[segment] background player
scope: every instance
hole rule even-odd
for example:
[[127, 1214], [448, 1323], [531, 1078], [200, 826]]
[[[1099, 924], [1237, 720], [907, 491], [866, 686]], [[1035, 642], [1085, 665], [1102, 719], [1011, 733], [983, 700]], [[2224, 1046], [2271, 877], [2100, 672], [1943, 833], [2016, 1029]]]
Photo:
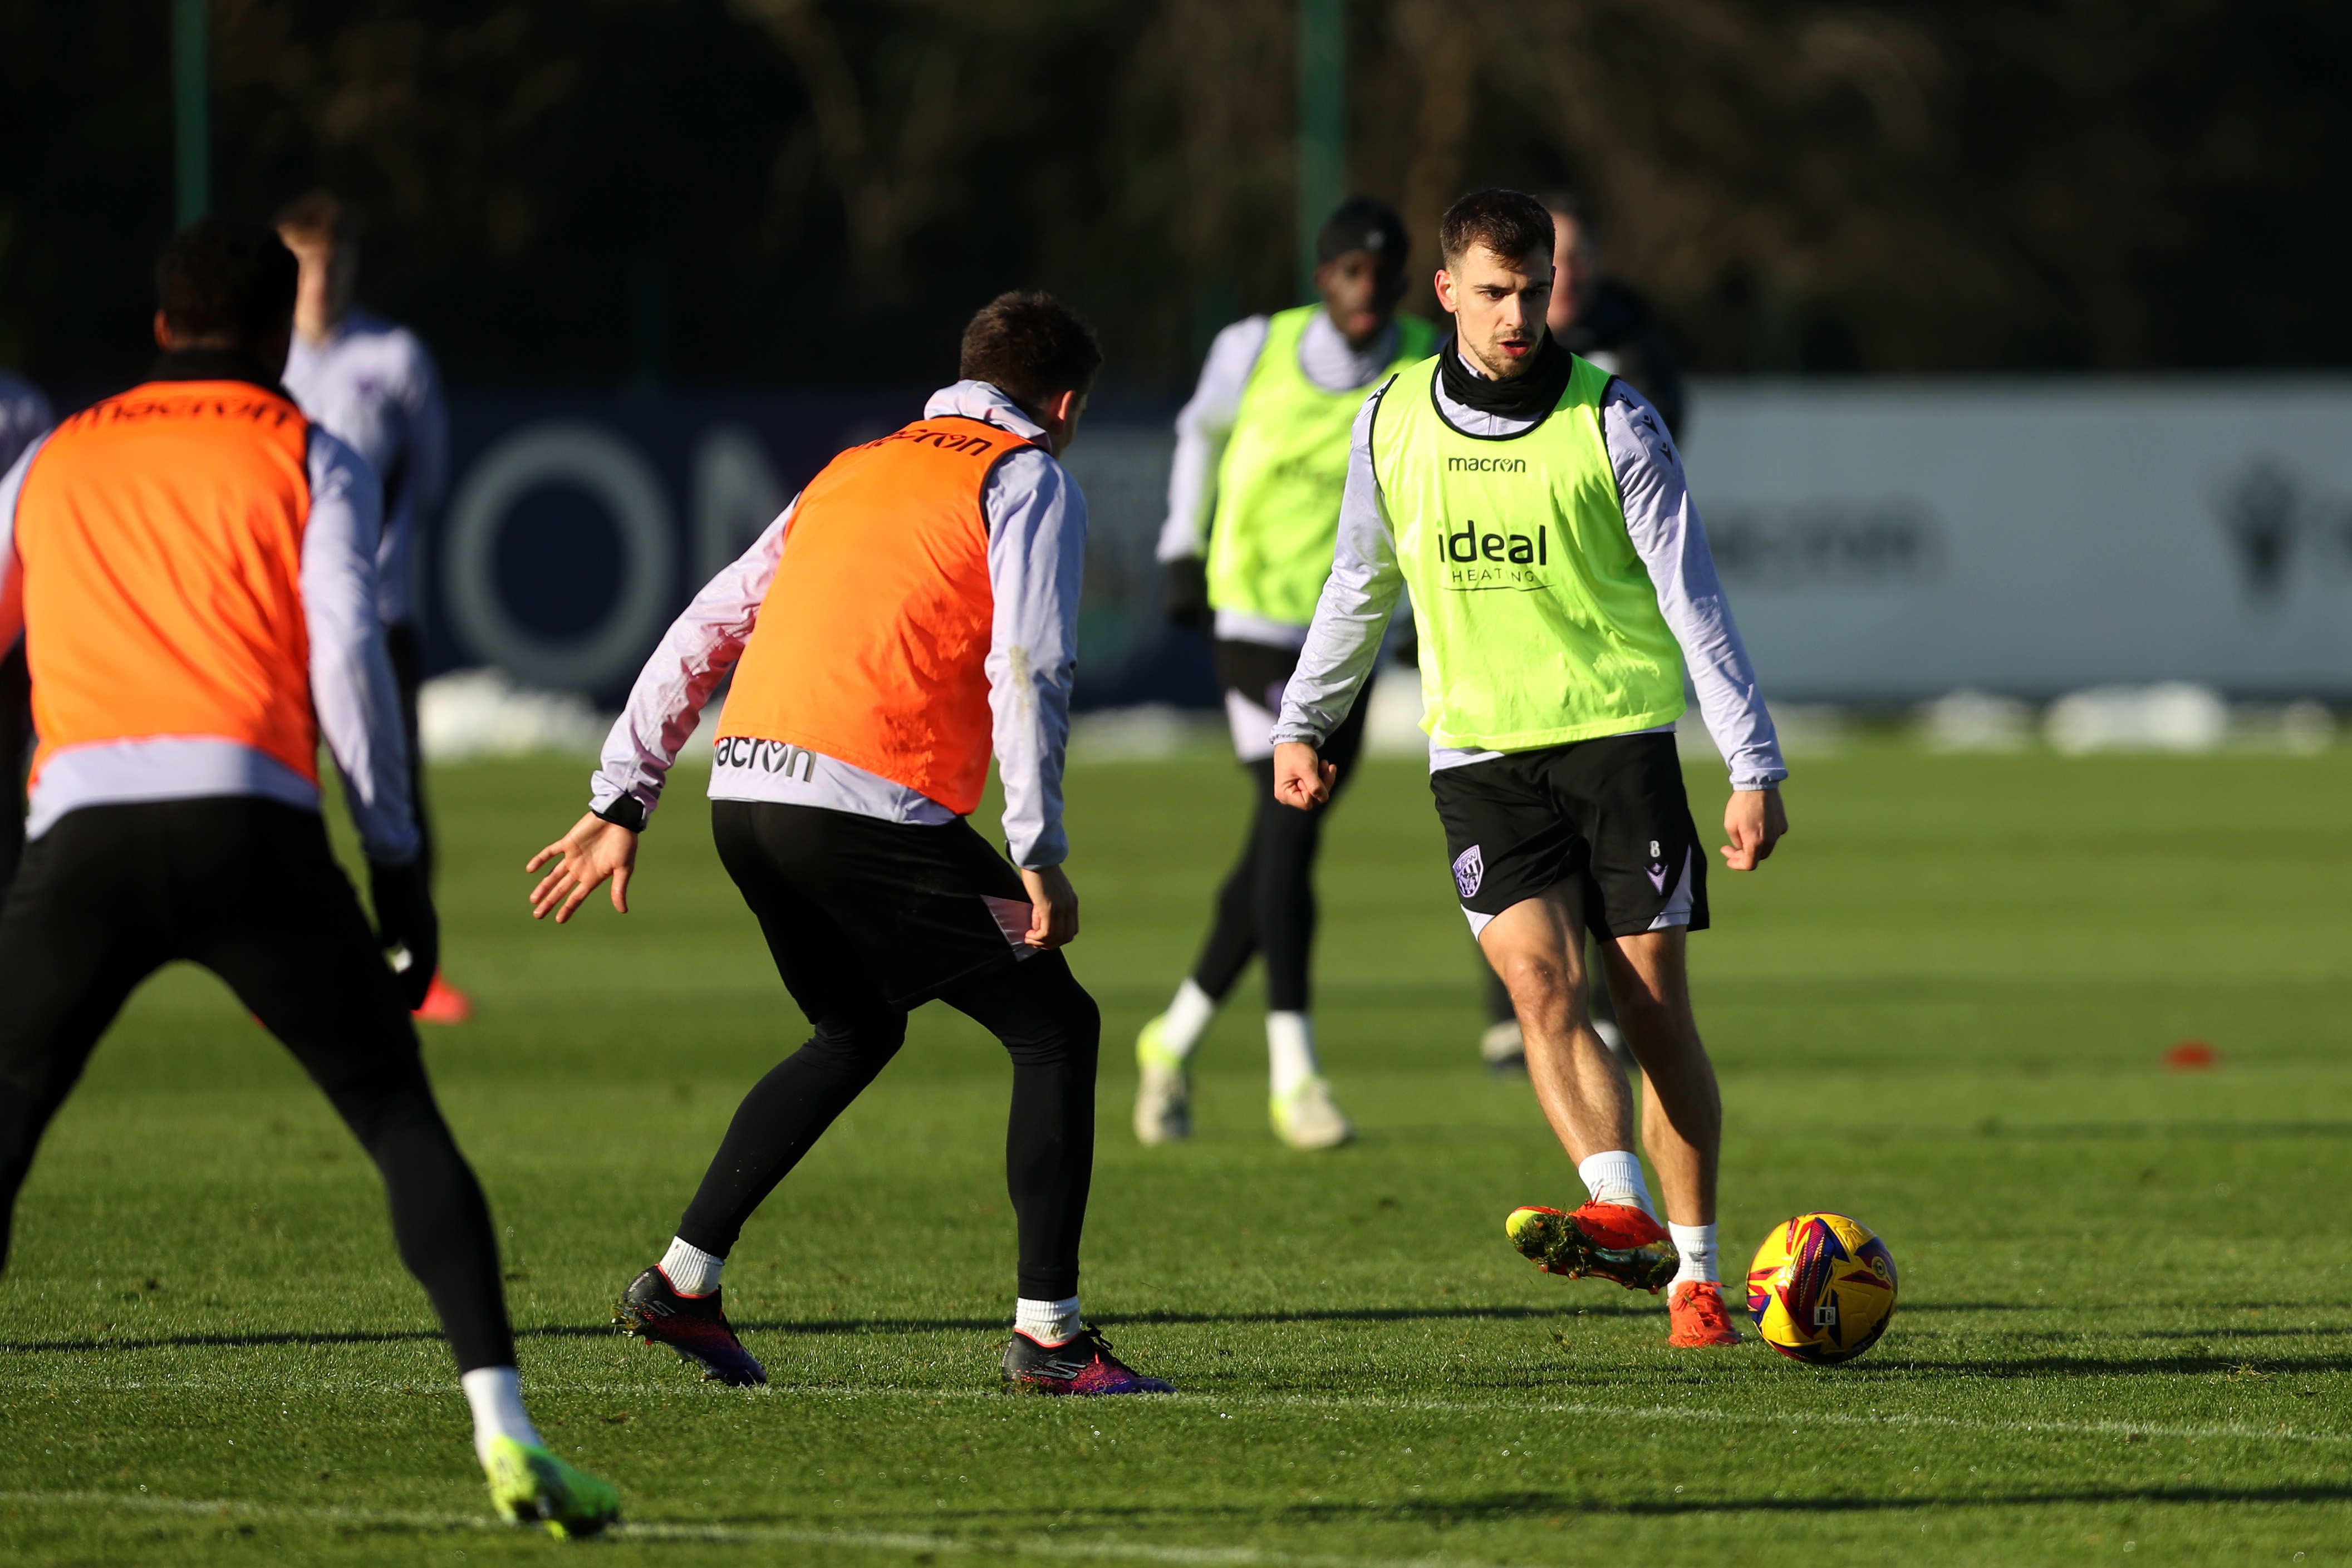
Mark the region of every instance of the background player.
[[[1194, 395], [1179, 415], [1168, 516], [1157, 554], [1169, 565], [1171, 616], [1181, 624], [1211, 625], [1236, 755], [1256, 785], [1250, 831], [1216, 901], [1214, 922], [1192, 974], [1139, 1037], [1135, 1134], [1147, 1145], [1190, 1136], [1190, 1054], [1254, 953], [1265, 960], [1271, 1124], [1294, 1148], [1332, 1147], [1353, 1134], [1319, 1071], [1307, 1006], [1316, 909], [1311, 874], [1328, 801], [1305, 813], [1277, 808], [1272, 797], [1272, 721], [1330, 566], [1345, 468], [1347, 431], [1370, 386], [1431, 351], [1436, 329], [1395, 310], [1404, 292], [1408, 242], [1400, 219], [1384, 203], [1359, 196], [1341, 206], [1319, 231], [1315, 280], [1322, 302], [1227, 326], [1213, 341]], [[1325, 751], [1343, 784], [1361, 744], [1364, 714], [1357, 711], [1330, 736]]]
[[[664, 1258], [626, 1288], [621, 1321], [734, 1385], [765, 1383], [765, 1370], [739, 1343], [721, 1311], [720, 1269], [751, 1214], [900, 1048], [909, 1009], [937, 997], [997, 1034], [1015, 1062], [1006, 1166], [1021, 1252], [1013, 1334], [1002, 1365], [1004, 1380], [1062, 1395], [1171, 1391], [1125, 1366], [1080, 1313], [1077, 1257], [1091, 1176], [1099, 1012], [1055, 950], [1077, 935], [1060, 798], [1087, 521], [1083, 494], [1056, 460], [1074, 436], [1102, 355], [1086, 324], [1049, 295], [1011, 293], [979, 311], [962, 337], [960, 382], [933, 394], [921, 421], [835, 457], [739, 560], [708, 584], [656, 647], [608, 738], [587, 815], [529, 866], [559, 861], [533, 892], [534, 916], [564, 920], [609, 876], [622, 913], [638, 838], [710, 692], [733, 671], [709, 783], [719, 853], [760, 921], [784, 984], [814, 1028], [814, 1037], [757, 1084], [742, 1103]], [[992, 747], [1003, 788], [1009, 865], [964, 821], [980, 800]]]
[[[298, 264], [268, 227], [215, 216], [175, 235], [158, 262], [157, 361], [150, 382], [68, 419], [0, 479], [0, 642], [26, 631], [40, 746], [33, 773], [27, 853], [0, 911], [0, 1240], [39, 1139], [127, 997], [150, 972], [176, 958], [210, 967], [302, 1063], [367, 1149], [385, 1182], [400, 1255], [431, 1298], [454, 1349], [495, 1504], [509, 1520], [543, 1519], [560, 1533], [600, 1531], [618, 1511], [613, 1490], [548, 1452], [522, 1406], [488, 1206], [436, 1106], [408, 1014], [433, 969], [436, 921], [421, 863], [395, 693], [374, 604], [380, 496], [373, 472], [338, 438], [305, 420], [277, 379], [288, 350]], [[319, 810], [318, 748], [322, 738], [336, 760], [370, 869], [381, 942], [409, 961], [397, 981], [331, 852]]]
[[[1776, 785], [1785, 777], [1771, 724], [1723, 597], [1673, 444], [1641, 395], [1551, 341], [1544, 320], [1555, 240], [1551, 217], [1531, 196], [1492, 190], [1462, 199], [1443, 219], [1437, 294], [1458, 325], [1453, 343], [1369, 399], [1354, 427], [1337, 558], [1276, 727], [1276, 789], [1302, 808], [1328, 799], [1333, 770], [1315, 750], [1343, 721], [1369, 674], [1393, 601], [1409, 587], [1417, 624], [1434, 794], [1465, 915], [1517, 1006], [1535, 1093], [1592, 1197], [1573, 1214], [1531, 1206], [1510, 1216], [1513, 1241], [1548, 1270], [1655, 1289], [1672, 1280], [1673, 1342], [1683, 1346], [1738, 1343], [1717, 1283], [1715, 1205], [1721, 1108], [1713, 1072], [1691, 1014], [1685, 960], [1686, 931], [1707, 925], [1704, 852], [1690, 818], [1674, 738], [1687, 662], [1710, 730], [1732, 768], [1726, 862], [1741, 871], [1760, 863], [1787, 828]], [[1678, 1264], [1669, 1256], [1633, 1142], [1627, 1082], [1588, 1024], [1584, 962], [1587, 926], [1600, 932], [1624, 1033], [1644, 1078], [1644, 1143], [1660, 1170]]]
[[[24, 843], [23, 772], [32, 742], [28, 679], [22, 640], [0, 651], [0, 893], [12, 882]], [[14, 464], [26, 448], [52, 425], [53, 414], [47, 398], [28, 381], [0, 369], [0, 473]]]
[[[417, 580], [418, 535], [446, 491], [448, 465], [447, 416], [436, 366], [423, 342], [408, 329], [352, 307], [360, 256], [348, 214], [335, 196], [315, 191], [297, 199], [278, 214], [278, 233], [300, 263], [301, 277], [285, 383], [308, 415], [348, 443], [373, 465], [384, 490], [383, 524], [378, 560], [378, 606], [398, 687], [426, 876], [433, 872], [433, 842], [424, 797], [417, 709], [422, 674]], [[417, 1013], [427, 1021], [457, 1024], [470, 1015], [468, 999], [436, 972]]]

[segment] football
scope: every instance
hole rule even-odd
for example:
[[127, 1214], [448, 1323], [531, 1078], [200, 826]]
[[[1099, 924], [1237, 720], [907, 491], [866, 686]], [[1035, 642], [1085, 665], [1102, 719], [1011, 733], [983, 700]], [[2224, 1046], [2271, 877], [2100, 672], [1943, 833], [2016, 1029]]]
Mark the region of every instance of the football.
[[1764, 1339], [1785, 1356], [1817, 1364], [1835, 1364], [1856, 1359], [1877, 1343], [1891, 1319], [1897, 1295], [1897, 1273], [1889, 1249], [1870, 1228], [1851, 1218], [1832, 1213], [1807, 1213], [1774, 1227], [1755, 1256], [1747, 1278], [1748, 1307]]

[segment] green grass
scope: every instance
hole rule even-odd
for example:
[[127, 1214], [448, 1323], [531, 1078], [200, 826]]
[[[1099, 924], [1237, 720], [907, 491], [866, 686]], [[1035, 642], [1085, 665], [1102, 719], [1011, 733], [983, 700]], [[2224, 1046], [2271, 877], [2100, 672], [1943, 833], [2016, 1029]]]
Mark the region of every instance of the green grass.
[[[923, 1562], [993, 1554], [1207, 1563], [1563, 1563], [2329, 1562], [2347, 1556], [2352, 1303], [2341, 1193], [2352, 1181], [2352, 852], [2343, 830], [2352, 758], [1948, 758], [1870, 745], [1804, 763], [1789, 796], [1797, 831], [1762, 874], [1715, 880], [1717, 929], [1695, 942], [1697, 998], [1727, 1103], [1723, 1216], [1730, 1266], [1788, 1213], [1831, 1207], [1877, 1227], [1903, 1268], [1903, 1304], [1879, 1349], [1847, 1369], [1808, 1369], [1764, 1350], [1672, 1353], [1652, 1300], [1535, 1275], [1500, 1236], [1510, 1207], [1579, 1195], [1524, 1086], [1478, 1071], [1473, 960], [1417, 768], [1370, 766], [1335, 820], [1326, 857], [1318, 1023], [1327, 1065], [1362, 1141], [1319, 1157], [1285, 1152], [1265, 1131], [1256, 1002], [1241, 995], [1204, 1043], [1197, 1140], [1144, 1152], [1126, 1134], [1131, 1037], [1187, 967], [1245, 803], [1229, 763], [1084, 767], [1070, 783], [1086, 930], [1072, 960], [1105, 1006], [1108, 1048], [1085, 1299], [1126, 1354], [1187, 1391], [1177, 1399], [1058, 1403], [996, 1391], [1013, 1281], [1000, 1125], [1010, 1073], [994, 1044], [944, 1009], [918, 1014], [907, 1051], [756, 1218], [730, 1267], [730, 1308], [776, 1382], [751, 1395], [711, 1388], [605, 1328], [609, 1299], [662, 1245], [740, 1092], [803, 1031], [714, 856], [691, 776], [647, 838], [634, 915], [540, 928], [524, 918], [522, 859], [579, 810], [583, 768], [547, 762], [455, 768], [437, 776], [449, 969], [478, 999], [477, 1022], [427, 1036], [436, 1081], [499, 1213], [528, 1389], [551, 1441], [624, 1488], [634, 1531], [592, 1550], [613, 1561]], [[535, 1555], [552, 1544], [488, 1530], [462, 1403], [421, 1294], [395, 1265], [373, 1174], [291, 1065], [208, 976], [179, 969], [137, 997], [52, 1133], [19, 1207], [16, 1252], [0, 1291], [0, 1553], [11, 1562], [435, 1561]], [[2160, 1053], [2192, 1036], [2224, 1053], [2211, 1074], [2168, 1075]], [[1703, 824], [1720, 790], [1713, 768], [1693, 777]]]

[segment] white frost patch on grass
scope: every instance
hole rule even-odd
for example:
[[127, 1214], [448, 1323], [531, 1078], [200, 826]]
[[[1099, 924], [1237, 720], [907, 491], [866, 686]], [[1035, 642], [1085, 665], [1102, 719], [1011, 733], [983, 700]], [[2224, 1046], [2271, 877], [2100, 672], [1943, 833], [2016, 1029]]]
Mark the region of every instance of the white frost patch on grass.
[[594, 756], [611, 723], [609, 716], [601, 716], [579, 695], [520, 688], [498, 670], [478, 669], [451, 674], [425, 682], [419, 695], [420, 746], [427, 760], [445, 761], [547, 752]]

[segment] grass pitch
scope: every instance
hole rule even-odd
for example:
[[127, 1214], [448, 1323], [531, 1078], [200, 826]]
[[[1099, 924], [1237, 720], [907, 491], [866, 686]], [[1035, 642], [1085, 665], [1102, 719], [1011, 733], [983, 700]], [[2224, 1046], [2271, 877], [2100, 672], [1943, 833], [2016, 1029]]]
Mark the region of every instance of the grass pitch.
[[[1524, 1086], [1479, 1071], [1473, 961], [1417, 766], [1370, 764], [1331, 825], [1318, 1019], [1328, 1070], [1363, 1138], [1328, 1155], [1290, 1154], [1266, 1132], [1256, 999], [1245, 989], [1203, 1045], [1197, 1140], [1146, 1152], [1126, 1132], [1132, 1034], [1188, 967], [1244, 810], [1243, 780], [1217, 758], [1080, 768], [1069, 790], [1086, 929], [1072, 958], [1108, 1015], [1100, 1147], [1084, 1288], [1090, 1314], [1179, 1398], [1058, 1402], [997, 1392], [1013, 1251], [1000, 1166], [1007, 1069], [993, 1043], [942, 1008], [917, 1015], [908, 1050], [754, 1221], [729, 1270], [730, 1309], [776, 1381], [757, 1394], [711, 1388], [606, 1327], [610, 1299], [661, 1247], [740, 1092], [803, 1031], [710, 849], [698, 778], [684, 775], [645, 846], [634, 915], [540, 928], [524, 917], [522, 860], [580, 810], [585, 768], [572, 763], [476, 764], [437, 776], [448, 968], [479, 1002], [475, 1023], [426, 1037], [437, 1082], [499, 1214], [528, 1390], [551, 1440], [623, 1488], [632, 1525], [590, 1552], [618, 1561], [949, 1562], [993, 1556], [1178, 1563], [1944, 1561], [2330, 1562], [2347, 1555], [2352, 1326], [2340, 1193], [2352, 1179], [2352, 860], [2342, 827], [2352, 758], [1944, 757], [1869, 746], [1803, 762], [1789, 794], [1797, 831], [1761, 874], [1715, 878], [1717, 929], [1694, 943], [1701, 1021], [1724, 1077], [1727, 1266], [1792, 1211], [1836, 1207], [1879, 1228], [1903, 1269], [1903, 1301], [1884, 1343], [1855, 1366], [1816, 1371], [1766, 1351], [1669, 1352], [1660, 1302], [1534, 1274], [1501, 1237], [1509, 1207], [1578, 1193]], [[208, 976], [180, 969], [137, 997], [51, 1135], [19, 1208], [16, 1253], [0, 1291], [0, 1552], [12, 1562], [436, 1561], [544, 1555], [554, 1544], [488, 1529], [462, 1402], [421, 1294], [395, 1265], [373, 1174], [293, 1067]], [[2160, 1054], [2189, 1036], [2220, 1048], [2217, 1071], [2168, 1075]], [[1720, 800], [1713, 760], [1692, 775], [1703, 826]]]

